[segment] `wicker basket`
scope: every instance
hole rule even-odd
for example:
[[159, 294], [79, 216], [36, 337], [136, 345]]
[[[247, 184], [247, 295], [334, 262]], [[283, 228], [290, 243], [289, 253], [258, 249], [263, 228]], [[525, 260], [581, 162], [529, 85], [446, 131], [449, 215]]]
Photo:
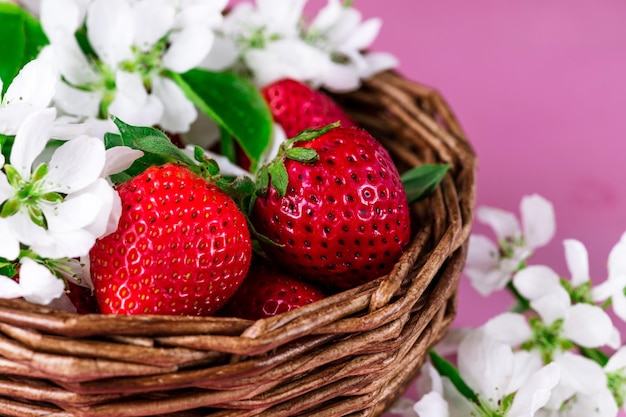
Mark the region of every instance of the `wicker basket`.
[[0, 300], [0, 414], [11, 416], [257, 416], [378, 416], [398, 397], [417, 374], [429, 348], [443, 336], [455, 316], [457, 283], [462, 271], [473, 214], [475, 187], [475, 155], [452, 113], [438, 92], [406, 80], [393, 71], [375, 76], [356, 92], [336, 98], [343, 107], [389, 149], [401, 170], [423, 163], [446, 162], [452, 166], [436, 193], [412, 207], [415, 232], [413, 242], [389, 275], [291, 312], [255, 322], [231, 318], [85, 315], [70, 314], [16, 300]]

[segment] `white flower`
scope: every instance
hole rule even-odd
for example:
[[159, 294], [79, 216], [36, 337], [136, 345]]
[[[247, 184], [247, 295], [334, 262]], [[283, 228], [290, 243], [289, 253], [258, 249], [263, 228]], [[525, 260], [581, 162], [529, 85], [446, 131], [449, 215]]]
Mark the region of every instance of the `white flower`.
[[484, 296], [488, 295], [497, 290], [503, 289], [509, 282], [514, 272], [518, 270], [536, 249], [548, 243], [555, 234], [555, 217], [553, 208], [550, 202], [538, 195], [531, 195], [523, 198], [520, 205], [522, 228], [513, 213], [490, 207], [482, 207], [477, 210], [477, 221], [488, 225], [493, 229], [498, 240], [497, 244], [482, 235], [474, 235], [470, 237], [468, 256], [465, 271], [475, 289]]
[[[90, 119], [105, 118], [112, 113], [131, 125], [158, 125], [169, 132], [186, 132], [197, 115], [196, 109], [174, 82], [162, 74], [168, 70], [178, 73], [183, 73], [199, 65], [211, 50], [214, 38], [213, 28], [222, 20], [221, 11], [227, 1], [202, 2], [191, 0], [93, 0], [87, 5], [69, 0], [50, 0], [41, 11], [42, 24], [58, 56], [60, 70], [67, 82], [61, 85], [54, 101], [63, 111]], [[94, 62], [85, 56], [73, 35], [84, 18], [88, 39], [99, 60]], [[70, 16], [67, 20], [61, 19], [63, 15]]]
[[[542, 367], [540, 361], [526, 352], [513, 352], [510, 346], [491, 337], [481, 329], [469, 333], [459, 346], [458, 357], [458, 370], [461, 377], [477, 397], [477, 403], [472, 402], [460, 394], [446, 378], [441, 379], [432, 369], [422, 376], [432, 388], [415, 406], [414, 410], [421, 416], [436, 417], [464, 417], [472, 415], [494, 415], [512, 417], [531, 417], [546, 404], [560, 377], [559, 365], [551, 364]], [[447, 404], [441, 401], [446, 398]]]
[[626, 322], [626, 296], [623, 291], [626, 287], [626, 232], [621, 237], [619, 242], [613, 247], [609, 255], [608, 264], [608, 280], [592, 289], [592, 296], [594, 301], [602, 301], [610, 299], [613, 310], [617, 316]]
[[571, 401], [576, 396], [578, 402], [576, 407], [582, 407], [584, 397], [599, 394], [606, 386], [606, 377], [599, 365], [588, 359], [570, 352], [574, 344], [588, 348], [595, 348], [605, 346], [616, 347], [620, 345], [620, 337], [609, 316], [598, 306], [582, 303], [572, 305], [569, 295], [561, 285], [558, 275], [546, 266], [530, 266], [517, 273], [513, 282], [519, 293], [530, 301], [531, 308], [537, 312], [540, 318], [531, 318], [529, 323], [524, 315], [508, 312], [497, 316], [488, 321], [482, 328], [487, 334], [512, 347], [521, 347], [546, 363], [554, 362], [560, 366], [562, 377], [557, 387], [554, 388], [548, 407], [553, 410], [558, 410], [566, 401]]
[[[26, 64], [8, 87], [0, 102], [0, 134], [9, 135], [15, 135], [20, 125], [28, 115], [48, 107], [54, 95], [59, 76], [53, 64], [50, 50], [45, 50], [38, 58]], [[2, 80], [0, 80], [0, 95], [3, 88]]]
[[337, 0], [330, 0], [307, 27], [302, 15], [306, 0], [287, 1], [281, 0], [259, 0], [256, 4], [238, 3], [227, 16], [221, 29], [219, 53], [212, 56], [212, 60], [221, 63], [222, 67], [230, 60], [243, 67], [236, 69], [251, 72], [255, 84], [260, 87], [283, 78], [289, 78], [308, 83], [316, 88], [323, 87], [336, 91], [349, 91], [358, 88], [362, 79], [368, 78], [376, 73], [396, 66], [398, 61], [388, 53], [362, 53], [375, 40], [381, 25], [380, 19], [370, 19], [363, 22], [359, 11]]
[[64, 143], [54, 151], [49, 160], [39, 161], [39, 157], [47, 144], [56, 113], [55, 109], [46, 109], [27, 117], [18, 130], [11, 153], [9, 164], [5, 165], [5, 172], [0, 172], [0, 203], [3, 203], [2, 214], [21, 242], [42, 257], [54, 259], [78, 257], [87, 253], [103, 228], [98, 217], [109, 218], [114, 198], [108, 183], [104, 188], [100, 178], [105, 162], [104, 144], [97, 138], [82, 136]]
[[52, 274], [49, 269], [29, 258], [22, 258], [19, 274], [19, 282], [4, 276], [0, 276], [0, 298], [15, 298], [22, 297], [27, 301], [45, 305], [58, 298], [63, 294], [65, 286], [63, 281]]
[[362, 54], [376, 38], [382, 24], [381, 19], [375, 18], [362, 21], [361, 13], [353, 7], [347, 6], [340, 0], [329, 0], [327, 6], [322, 8], [309, 27], [305, 36], [308, 42], [315, 46], [325, 53], [326, 58], [324, 72], [313, 82], [335, 91], [349, 91], [360, 87], [360, 79], [366, 79], [378, 72], [397, 66], [397, 60], [392, 55], [385, 53], [374, 53]]

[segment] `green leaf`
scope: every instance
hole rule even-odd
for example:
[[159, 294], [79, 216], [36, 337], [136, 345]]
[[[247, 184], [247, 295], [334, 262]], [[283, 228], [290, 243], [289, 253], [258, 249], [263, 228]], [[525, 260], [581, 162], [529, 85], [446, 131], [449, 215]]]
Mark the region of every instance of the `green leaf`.
[[221, 126], [235, 138], [251, 161], [251, 170], [255, 169], [260, 157], [269, 144], [272, 135], [273, 119], [268, 107], [259, 90], [243, 79], [233, 74], [224, 72], [213, 72], [197, 69], [182, 74], [170, 73], [170, 77], [177, 83], [189, 100], [193, 102], [198, 108]]
[[37, 56], [42, 46], [46, 45], [48, 41], [38, 21], [21, 8], [16, 5], [0, 1], [0, 79], [2, 79], [3, 85], [2, 93], [6, 92], [8, 87], [21, 68]]
[[44, 32], [39, 21], [24, 11], [23, 16], [25, 38], [24, 53], [22, 63], [25, 64], [36, 58], [43, 47], [44, 46], [50, 43]]
[[477, 405], [479, 400], [476, 394], [461, 377], [456, 367], [455, 367], [449, 362], [440, 356], [432, 349], [429, 352], [430, 358], [433, 365], [440, 375], [448, 377], [460, 394]]
[[180, 162], [186, 165], [195, 166], [195, 162], [180, 149], [173, 144], [169, 139], [151, 135], [135, 139], [134, 142], [136, 148], [144, 152], [161, 156], [169, 160]]
[[412, 169], [402, 174], [401, 178], [407, 197], [408, 202], [412, 203], [424, 198], [434, 191], [444, 177], [450, 166], [447, 164], [443, 165], [423, 165]]
[[118, 128], [124, 143], [132, 143], [135, 139], [143, 138], [149, 136], [154, 136], [159, 137], [170, 140], [169, 139], [166, 134], [162, 131], [158, 129], [150, 127], [136, 126], [129, 125], [118, 118], [112, 115], [112, 119]]
[[3, 82], [3, 94], [21, 68], [25, 50], [26, 38], [24, 31], [24, 21], [23, 14], [20, 8], [10, 3], [0, 3], [0, 57], [0, 78]]

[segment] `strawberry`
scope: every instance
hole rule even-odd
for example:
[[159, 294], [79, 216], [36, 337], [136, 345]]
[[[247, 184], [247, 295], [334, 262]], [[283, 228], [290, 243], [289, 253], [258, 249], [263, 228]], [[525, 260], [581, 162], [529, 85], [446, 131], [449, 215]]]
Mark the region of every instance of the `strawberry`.
[[282, 79], [268, 85], [262, 89], [262, 93], [269, 107], [275, 121], [282, 126], [288, 138], [292, 138], [305, 129], [320, 127], [339, 121], [342, 127], [357, 127], [356, 123], [329, 97], [320, 91], [313, 89], [307, 85], [291, 79]]
[[312, 284], [303, 282], [292, 275], [284, 271], [263, 262], [253, 262], [249, 272], [241, 286], [228, 302], [221, 313], [227, 315], [252, 320], [257, 320], [290, 311], [324, 298], [323, 292]]
[[122, 202], [122, 214], [116, 231], [98, 240], [90, 252], [91, 272], [98, 302], [103, 313], [132, 314], [210, 315], [221, 307], [239, 286], [248, 270], [251, 260], [251, 243], [246, 218], [230, 197], [183, 165], [168, 163], [160, 166], [153, 166], [116, 187]]
[[386, 150], [365, 130], [329, 126], [316, 132], [306, 132], [284, 143], [276, 159], [259, 170], [258, 177], [259, 195], [254, 202], [251, 219], [256, 231], [264, 238], [260, 242], [267, 255], [294, 273], [323, 284], [340, 289], [350, 288], [385, 274], [390, 271], [410, 239], [410, 218], [406, 196], [398, 171]]
[[96, 298], [91, 289], [83, 286], [80, 286], [70, 281], [67, 281], [67, 295], [79, 314], [99, 313], [99, 307]]

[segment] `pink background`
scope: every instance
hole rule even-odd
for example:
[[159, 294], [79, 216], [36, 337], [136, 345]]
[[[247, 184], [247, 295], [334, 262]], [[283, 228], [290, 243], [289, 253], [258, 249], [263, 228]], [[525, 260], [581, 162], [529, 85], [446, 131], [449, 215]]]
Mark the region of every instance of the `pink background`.
[[[438, 88], [451, 104], [479, 156], [478, 205], [490, 205], [518, 213], [519, 201], [525, 195], [537, 192], [554, 203], [557, 220], [557, 235], [550, 245], [539, 250], [531, 262], [549, 265], [563, 276], [567, 275], [561, 240], [568, 238], [580, 239], [589, 250], [591, 274], [596, 283], [606, 280], [606, 261], [609, 251], [626, 229], [626, 24], [626, 2], [619, 0], [534, 0], [512, 1], [490, 0], [447, 0], [435, 1], [413, 0], [356, 0], [355, 5], [367, 17], [383, 17], [383, 27], [373, 49], [394, 53], [401, 60], [400, 71], [407, 77]], [[487, 302], [462, 278], [459, 311], [455, 326], [476, 326], [509, 307], [510, 298], [504, 293], [493, 296]], [[622, 332], [626, 337], [626, 325], [619, 323]], [[475, 231], [488, 232], [477, 224]]]

